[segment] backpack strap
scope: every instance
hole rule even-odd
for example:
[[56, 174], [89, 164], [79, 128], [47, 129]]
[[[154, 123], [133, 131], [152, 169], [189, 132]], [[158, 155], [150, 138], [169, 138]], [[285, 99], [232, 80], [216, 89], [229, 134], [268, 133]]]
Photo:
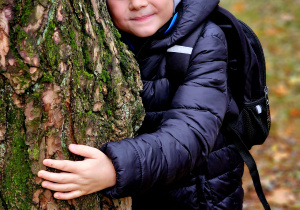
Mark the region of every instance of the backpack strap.
[[[246, 59], [247, 52], [248, 48], [244, 46], [248, 46], [244, 31], [241, 26], [241, 22], [236, 19], [230, 12], [218, 6], [212, 15], [214, 22], [219, 25], [226, 35], [226, 31], [231, 35], [226, 37], [228, 42], [229, 50], [229, 55], [228, 70], [234, 72], [229, 72], [229, 74], [232, 73], [229, 77], [230, 81], [230, 86], [232, 91], [237, 91], [234, 98], [241, 103], [238, 104], [240, 109], [240, 115], [235, 119], [229, 119], [225, 117], [222, 127], [222, 131], [226, 136], [228, 140], [234, 144], [236, 148], [249, 170], [254, 186], [256, 192], [265, 210], [269, 210], [271, 209], [265, 197], [261, 184], [259, 175], [255, 161], [249, 150], [252, 147], [247, 147], [244, 142], [248, 142], [243, 138], [248, 138], [248, 136], [241, 136], [240, 129], [237, 124], [242, 122], [237, 118], [242, 118], [244, 113], [242, 112], [245, 110], [244, 103], [242, 103], [245, 99], [243, 95], [245, 94], [247, 99], [252, 97], [247, 95], [246, 96], [247, 91], [241, 91], [239, 87], [244, 87], [248, 88], [252, 86], [247, 85], [249, 84], [238, 83], [237, 78], [242, 78], [242, 71], [239, 69], [245, 69], [249, 64], [250, 59]], [[265, 136], [261, 135], [264, 140], [265, 140]], [[264, 66], [264, 61], [260, 61]], [[262, 78], [264, 81], [265, 83], [265, 78]], [[266, 131], [266, 136], [268, 133]], [[250, 135], [248, 133], [245, 135]], [[265, 71], [265, 67], [263, 70]]]
[[254, 186], [256, 193], [262, 204], [265, 210], [271, 210], [270, 206], [267, 201], [266, 199], [261, 185], [260, 178], [256, 163], [253, 157], [249, 151], [246, 145], [244, 144], [239, 132], [234, 129], [231, 124], [227, 123], [224, 121], [222, 129], [226, 133], [228, 137], [228, 141], [232, 142], [235, 146], [240, 155], [247, 166], [249, 170]]
[[[240, 23], [235, 21], [238, 20], [228, 11], [218, 6], [212, 14], [211, 19], [214, 22], [226, 33], [230, 33], [230, 36], [226, 36], [227, 44], [229, 46], [228, 74], [229, 72], [228, 82], [232, 88], [231, 91], [236, 91], [235, 97], [236, 101], [243, 102], [245, 92], [239, 88], [245, 86], [245, 84], [241, 83], [242, 73], [239, 69], [243, 69], [245, 66], [249, 65], [246, 61], [245, 57], [248, 49], [243, 48], [242, 46], [246, 46], [246, 39], [244, 36], [244, 32], [240, 26]], [[259, 175], [255, 161], [248, 149], [248, 148], [244, 143], [239, 133], [235, 128], [236, 127], [237, 119], [228, 119], [225, 117], [221, 130], [221, 131], [227, 138], [230, 142], [234, 144], [237, 150], [248, 168], [257, 194], [265, 210], [269, 210], [271, 209], [265, 197], [261, 184]], [[189, 60], [193, 47], [199, 36], [199, 32], [192, 34], [193, 43], [189, 42], [185, 43], [179, 43], [181, 44], [168, 49], [166, 58], [167, 74], [171, 84], [177, 86], [181, 83], [189, 66]], [[239, 103], [238, 106], [242, 110], [244, 105], [243, 103]], [[173, 62], [175, 60], [178, 62]], [[234, 31], [234, 33], [230, 32]]]

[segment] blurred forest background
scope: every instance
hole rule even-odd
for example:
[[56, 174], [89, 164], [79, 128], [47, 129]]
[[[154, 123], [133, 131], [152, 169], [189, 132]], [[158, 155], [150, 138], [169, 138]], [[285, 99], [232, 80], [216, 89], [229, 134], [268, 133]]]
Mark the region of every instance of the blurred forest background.
[[[272, 210], [291, 209], [300, 209], [300, 155], [299, 151], [300, 147], [300, 47], [300, 0], [266, 0], [262, 1], [254, 0], [221, 0], [221, 6], [229, 10], [240, 19], [248, 24], [255, 32], [261, 41], [265, 53], [267, 69], [267, 84], [269, 87], [269, 94], [272, 122], [270, 135], [263, 145], [254, 147], [251, 151], [257, 163], [262, 183], [267, 199], [271, 206]], [[263, 209], [255, 193], [251, 178], [247, 168], [245, 168], [245, 174], [243, 182], [245, 193], [244, 209], [249, 210]]]

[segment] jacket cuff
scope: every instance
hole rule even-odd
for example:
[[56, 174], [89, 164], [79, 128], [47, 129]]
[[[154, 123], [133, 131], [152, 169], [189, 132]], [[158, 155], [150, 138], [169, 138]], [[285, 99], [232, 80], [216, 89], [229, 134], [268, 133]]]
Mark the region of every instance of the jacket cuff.
[[142, 170], [141, 166], [140, 159], [137, 149], [130, 143], [130, 139], [124, 139], [119, 142], [110, 142], [103, 145], [100, 149], [105, 154], [111, 159], [113, 164], [116, 171], [116, 185], [110, 188], [104, 189], [102, 192], [107, 196], [115, 199], [124, 197], [131, 196], [137, 192], [141, 186], [142, 178]]

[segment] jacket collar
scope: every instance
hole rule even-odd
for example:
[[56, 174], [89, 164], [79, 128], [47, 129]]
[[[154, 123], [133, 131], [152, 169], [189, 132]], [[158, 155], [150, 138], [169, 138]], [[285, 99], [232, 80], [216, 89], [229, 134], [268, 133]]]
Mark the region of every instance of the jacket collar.
[[[155, 34], [153, 36], [145, 38], [138, 38], [134, 36], [122, 33], [122, 38], [129, 44], [127, 45], [132, 45], [137, 56], [145, 50], [149, 52], [149, 50], [160, 50], [168, 47], [172, 45], [177, 41], [184, 37], [204, 22], [214, 9], [215, 9], [219, 2], [219, 0], [183, 0], [177, 1], [178, 5], [175, 12], [176, 17], [174, 22], [174, 16]], [[171, 28], [168, 27], [171, 25]]]
[[152, 46], [152, 47], [156, 48], [157, 47], [161, 47], [164, 45], [170, 46], [180, 39], [185, 36], [200, 25], [200, 24], [204, 22], [214, 9], [215, 9], [219, 2], [219, 0], [181, 0], [181, 2], [178, 6], [177, 10], [179, 11], [178, 20], [175, 26], [173, 26], [173, 29], [171, 34], [166, 34], [166, 36], [164, 40]]

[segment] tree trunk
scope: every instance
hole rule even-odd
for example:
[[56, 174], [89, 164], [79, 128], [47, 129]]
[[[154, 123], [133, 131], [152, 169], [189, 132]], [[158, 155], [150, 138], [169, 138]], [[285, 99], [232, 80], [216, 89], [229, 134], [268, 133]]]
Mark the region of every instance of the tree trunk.
[[69, 0], [0, 0], [0, 123], [0, 209], [129, 209], [131, 204], [130, 197], [118, 200], [110, 200], [99, 193], [94, 194], [69, 201], [60, 201], [53, 198], [53, 192], [40, 187], [42, 180], [37, 177], [37, 171], [46, 169], [42, 164], [42, 160], [46, 158], [80, 160], [67, 150], [67, 146], [71, 143], [83, 144], [99, 148], [104, 143], [134, 136], [142, 121], [144, 112], [139, 94], [142, 86], [137, 65], [134, 59], [123, 43], [119, 41], [120, 36], [111, 23], [104, 0], [77, 1]]

